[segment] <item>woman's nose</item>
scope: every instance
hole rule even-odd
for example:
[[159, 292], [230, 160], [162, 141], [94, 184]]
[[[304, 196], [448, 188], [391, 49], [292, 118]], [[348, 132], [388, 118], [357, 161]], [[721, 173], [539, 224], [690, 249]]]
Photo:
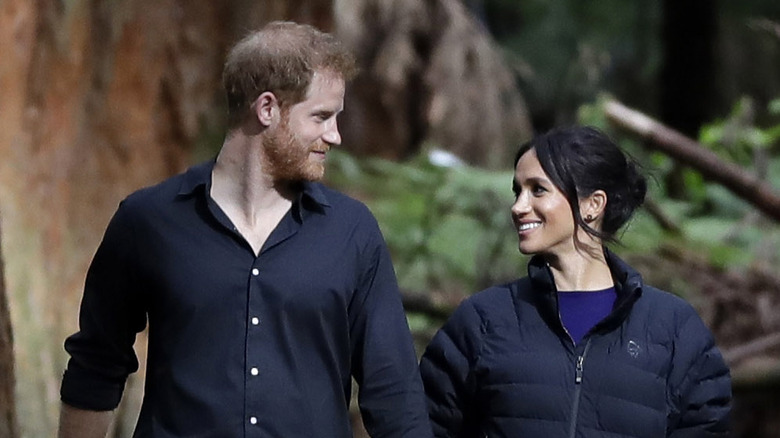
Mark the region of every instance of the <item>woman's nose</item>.
[[530, 204], [525, 194], [521, 193], [517, 197], [515, 201], [512, 205], [510, 210], [513, 216], [522, 216], [530, 211]]

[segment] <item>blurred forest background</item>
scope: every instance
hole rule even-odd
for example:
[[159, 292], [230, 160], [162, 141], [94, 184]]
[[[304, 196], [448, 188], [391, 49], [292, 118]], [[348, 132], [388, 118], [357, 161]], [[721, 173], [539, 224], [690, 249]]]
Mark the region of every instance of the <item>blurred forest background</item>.
[[[224, 133], [225, 106], [219, 85], [223, 56], [230, 45], [248, 31], [276, 18], [307, 22], [340, 36], [358, 55], [363, 72], [349, 87], [341, 125], [344, 147], [330, 154], [327, 183], [365, 201], [377, 216], [392, 252], [411, 326], [420, 351], [462, 298], [489, 285], [525, 274], [525, 259], [518, 253], [509, 220], [513, 152], [520, 142], [552, 126], [579, 123], [597, 125], [608, 132], [645, 166], [653, 181], [647, 206], [630, 225], [617, 251], [636, 266], [650, 283], [683, 296], [695, 306], [715, 334], [733, 373], [735, 437], [777, 437], [780, 429], [780, 63], [780, 3], [776, 0], [709, 1], [453, 0], [0, 0], [0, 429], [0, 438], [35, 438], [55, 435], [59, 403], [59, 382], [66, 360], [62, 340], [76, 329], [79, 300], [87, 266], [119, 201], [133, 190], [161, 180], [217, 153]], [[130, 377], [112, 436], [129, 438], [142, 394], [143, 372]], [[137, 346], [141, 360], [145, 355], [142, 335]], [[356, 436], [363, 434], [356, 414]]]

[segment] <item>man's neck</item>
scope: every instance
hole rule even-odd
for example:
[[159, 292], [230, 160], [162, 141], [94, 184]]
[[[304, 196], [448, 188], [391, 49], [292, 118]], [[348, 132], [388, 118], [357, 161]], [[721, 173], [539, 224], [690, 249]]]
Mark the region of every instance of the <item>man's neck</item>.
[[255, 251], [257, 255], [264, 242], [290, 207], [297, 193], [294, 184], [275, 181], [262, 167], [262, 145], [257, 137], [251, 138], [237, 134], [226, 139], [216, 161], [212, 175], [211, 196]]

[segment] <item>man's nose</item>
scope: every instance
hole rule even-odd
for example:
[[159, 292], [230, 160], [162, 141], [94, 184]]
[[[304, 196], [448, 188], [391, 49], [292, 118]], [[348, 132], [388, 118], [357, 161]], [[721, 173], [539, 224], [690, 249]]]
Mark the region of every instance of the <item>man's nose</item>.
[[330, 122], [328, 127], [322, 138], [327, 143], [331, 145], [340, 145], [342, 140], [339, 132], [337, 123], [335, 119]]

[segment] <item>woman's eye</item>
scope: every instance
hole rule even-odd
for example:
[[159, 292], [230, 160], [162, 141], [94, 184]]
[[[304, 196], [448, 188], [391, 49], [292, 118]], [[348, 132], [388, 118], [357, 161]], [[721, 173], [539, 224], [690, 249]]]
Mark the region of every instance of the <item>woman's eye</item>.
[[532, 193], [535, 195], [540, 195], [547, 191], [544, 187], [540, 186], [534, 186], [532, 190]]

